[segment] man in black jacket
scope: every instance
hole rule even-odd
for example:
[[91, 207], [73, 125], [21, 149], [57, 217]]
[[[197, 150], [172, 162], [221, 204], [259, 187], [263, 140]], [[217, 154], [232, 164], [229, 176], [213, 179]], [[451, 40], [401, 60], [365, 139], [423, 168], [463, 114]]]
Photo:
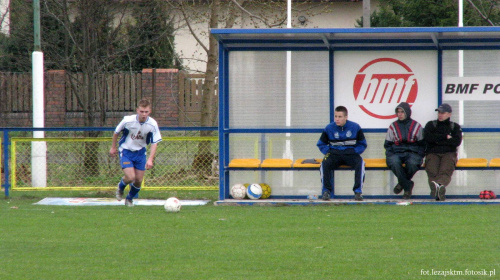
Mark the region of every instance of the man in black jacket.
[[422, 164], [425, 153], [425, 143], [423, 139], [423, 128], [419, 123], [411, 118], [411, 109], [409, 104], [405, 102], [401, 102], [395, 109], [396, 115], [398, 119], [389, 126], [384, 144], [386, 151], [386, 161], [387, 165], [392, 171], [398, 179], [398, 183], [394, 188], [394, 193], [397, 194], [404, 190], [403, 199], [410, 199], [414, 185], [414, 182], [411, 180]]
[[428, 176], [428, 180], [431, 191], [430, 196], [440, 201], [445, 201], [446, 186], [451, 182], [451, 178], [456, 166], [457, 160], [457, 147], [462, 143], [462, 130], [460, 126], [450, 120], [452, 109], [449, 104], [443, 103], [434, 111], [438, 111], [438, 119], [428, 122], [424, 129], [424, 139], [427, 145], [425, 164], [425, 168]]

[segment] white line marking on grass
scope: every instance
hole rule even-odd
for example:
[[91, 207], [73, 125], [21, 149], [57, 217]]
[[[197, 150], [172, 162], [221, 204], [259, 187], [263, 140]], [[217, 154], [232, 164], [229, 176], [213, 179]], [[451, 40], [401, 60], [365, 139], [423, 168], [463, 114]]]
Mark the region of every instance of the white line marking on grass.
[[[33, 204], [38, 205], [52, 205], [75, 206], [124, 206], [124, 201], [118, 201], [114, 198], [71, 198], [51, 197], [47, 197], [36, 203]], [[163, 206], [167, 200], [135, 199], [134, 200], [134, 205], [141, 206]], [[195, 206], [206, 205], [210, 200], [181, 200], [181, 206]]]

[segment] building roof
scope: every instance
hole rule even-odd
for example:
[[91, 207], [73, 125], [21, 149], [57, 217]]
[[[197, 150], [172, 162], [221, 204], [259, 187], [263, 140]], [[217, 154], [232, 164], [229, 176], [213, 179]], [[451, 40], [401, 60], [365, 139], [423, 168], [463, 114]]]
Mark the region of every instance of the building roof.
[[287, 29], [212, 29], [211, 34], [226, 47], [232, 49], [256, 48], [277, 49], [331, 49], [335, 50], [354, 49], [500, 49], [500, 27], [491, 27], [407, 27], [385, 28], [331, 28], [299, 29], [295, 28]]

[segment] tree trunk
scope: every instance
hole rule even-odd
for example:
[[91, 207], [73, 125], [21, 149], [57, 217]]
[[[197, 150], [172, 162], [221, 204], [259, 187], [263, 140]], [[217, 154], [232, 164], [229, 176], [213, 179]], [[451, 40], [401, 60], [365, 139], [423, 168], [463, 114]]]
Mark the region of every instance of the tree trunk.
[[[200, 122], [202, 127], [216, 126], [217, 120], [217, 114], [213, 105], [213, 101], [215, 89], [215, 78], [217, 74], [217, 61], [218, 57], [217, 42], [211, 35], [209, 39], [208, 58], [204, 84], [203, 83], [202, 92], [201, 117]], [[194, 161], [193, 162], [193, 169], [194, 169], [204, 175], [211, 172], [212, 163], [215, 158], [211, 151], [211, 141], [200, 141], [198, 145], [198, 151]], [[217, 28], [220, 9], [220, 0], [216, 0], [212, 3], [211, 10], [211, 15], [209, 23], [209, 28]], [[203, 137], [213, 135], [212, 131], [200, 131], [200, 136]]]

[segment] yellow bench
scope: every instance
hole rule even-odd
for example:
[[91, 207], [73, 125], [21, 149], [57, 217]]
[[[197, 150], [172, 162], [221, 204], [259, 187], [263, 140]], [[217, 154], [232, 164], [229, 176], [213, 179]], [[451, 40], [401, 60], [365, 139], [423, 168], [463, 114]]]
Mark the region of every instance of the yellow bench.
[[[294, 161], [287, 159], [266, 159], [261, 162], [259, 159], [255, 159], [232, 159], [228, 165], [229, 168], [256, 169], [293, 169], [297, 170], [306, 169], [319, 169], [322, 160], [321, 158], [309, 159], [301, 158]], [[456, 167], [458, 170], [475, 169], [500, 169], [500, 158], [495, 158], [488, 162], [488, 160], [484, 158], [462, 158], [458, 160]], [[365, 169], [381, 170], [388, 169], [385, 158], [364, 158], [365, 165]], [[341, 168], [349, 169], [349, 166], [341, 166]]]
[[[294, 161], [293, 168], [319, 168], [322, 161], [322, 159], [320, 158], [315, 159], [316, 163], [305, 163], [303, 162], [307, 159], [301, 158]], [[385, 158], [376, 158], [374, 159], [363, 159], [365, 163], [365, 168], [387, 168], [386, 162]], [[343, 168], [349, 168], [349, 166], [340, 166]]]
[[250, 159], [234, 159], [229, 163], [228, 167], [233, 168], [259, 168], [260, 166], [260, 160], [258, 159], [248, 158]]
[[456, 165], [456, 166], [458, 169], [463, 168], [471, 168], [488, 167], [488, 160], [484, 158], [463, 158], [459, 159]]
[[500, 158], [494, 158], [490, 160], [488, 167], [493, 168], [500, 168]]
[[261, 168], [291, 168], [292, 166], [292, 160], [288, 159], [264, 159], [261, 164]]

